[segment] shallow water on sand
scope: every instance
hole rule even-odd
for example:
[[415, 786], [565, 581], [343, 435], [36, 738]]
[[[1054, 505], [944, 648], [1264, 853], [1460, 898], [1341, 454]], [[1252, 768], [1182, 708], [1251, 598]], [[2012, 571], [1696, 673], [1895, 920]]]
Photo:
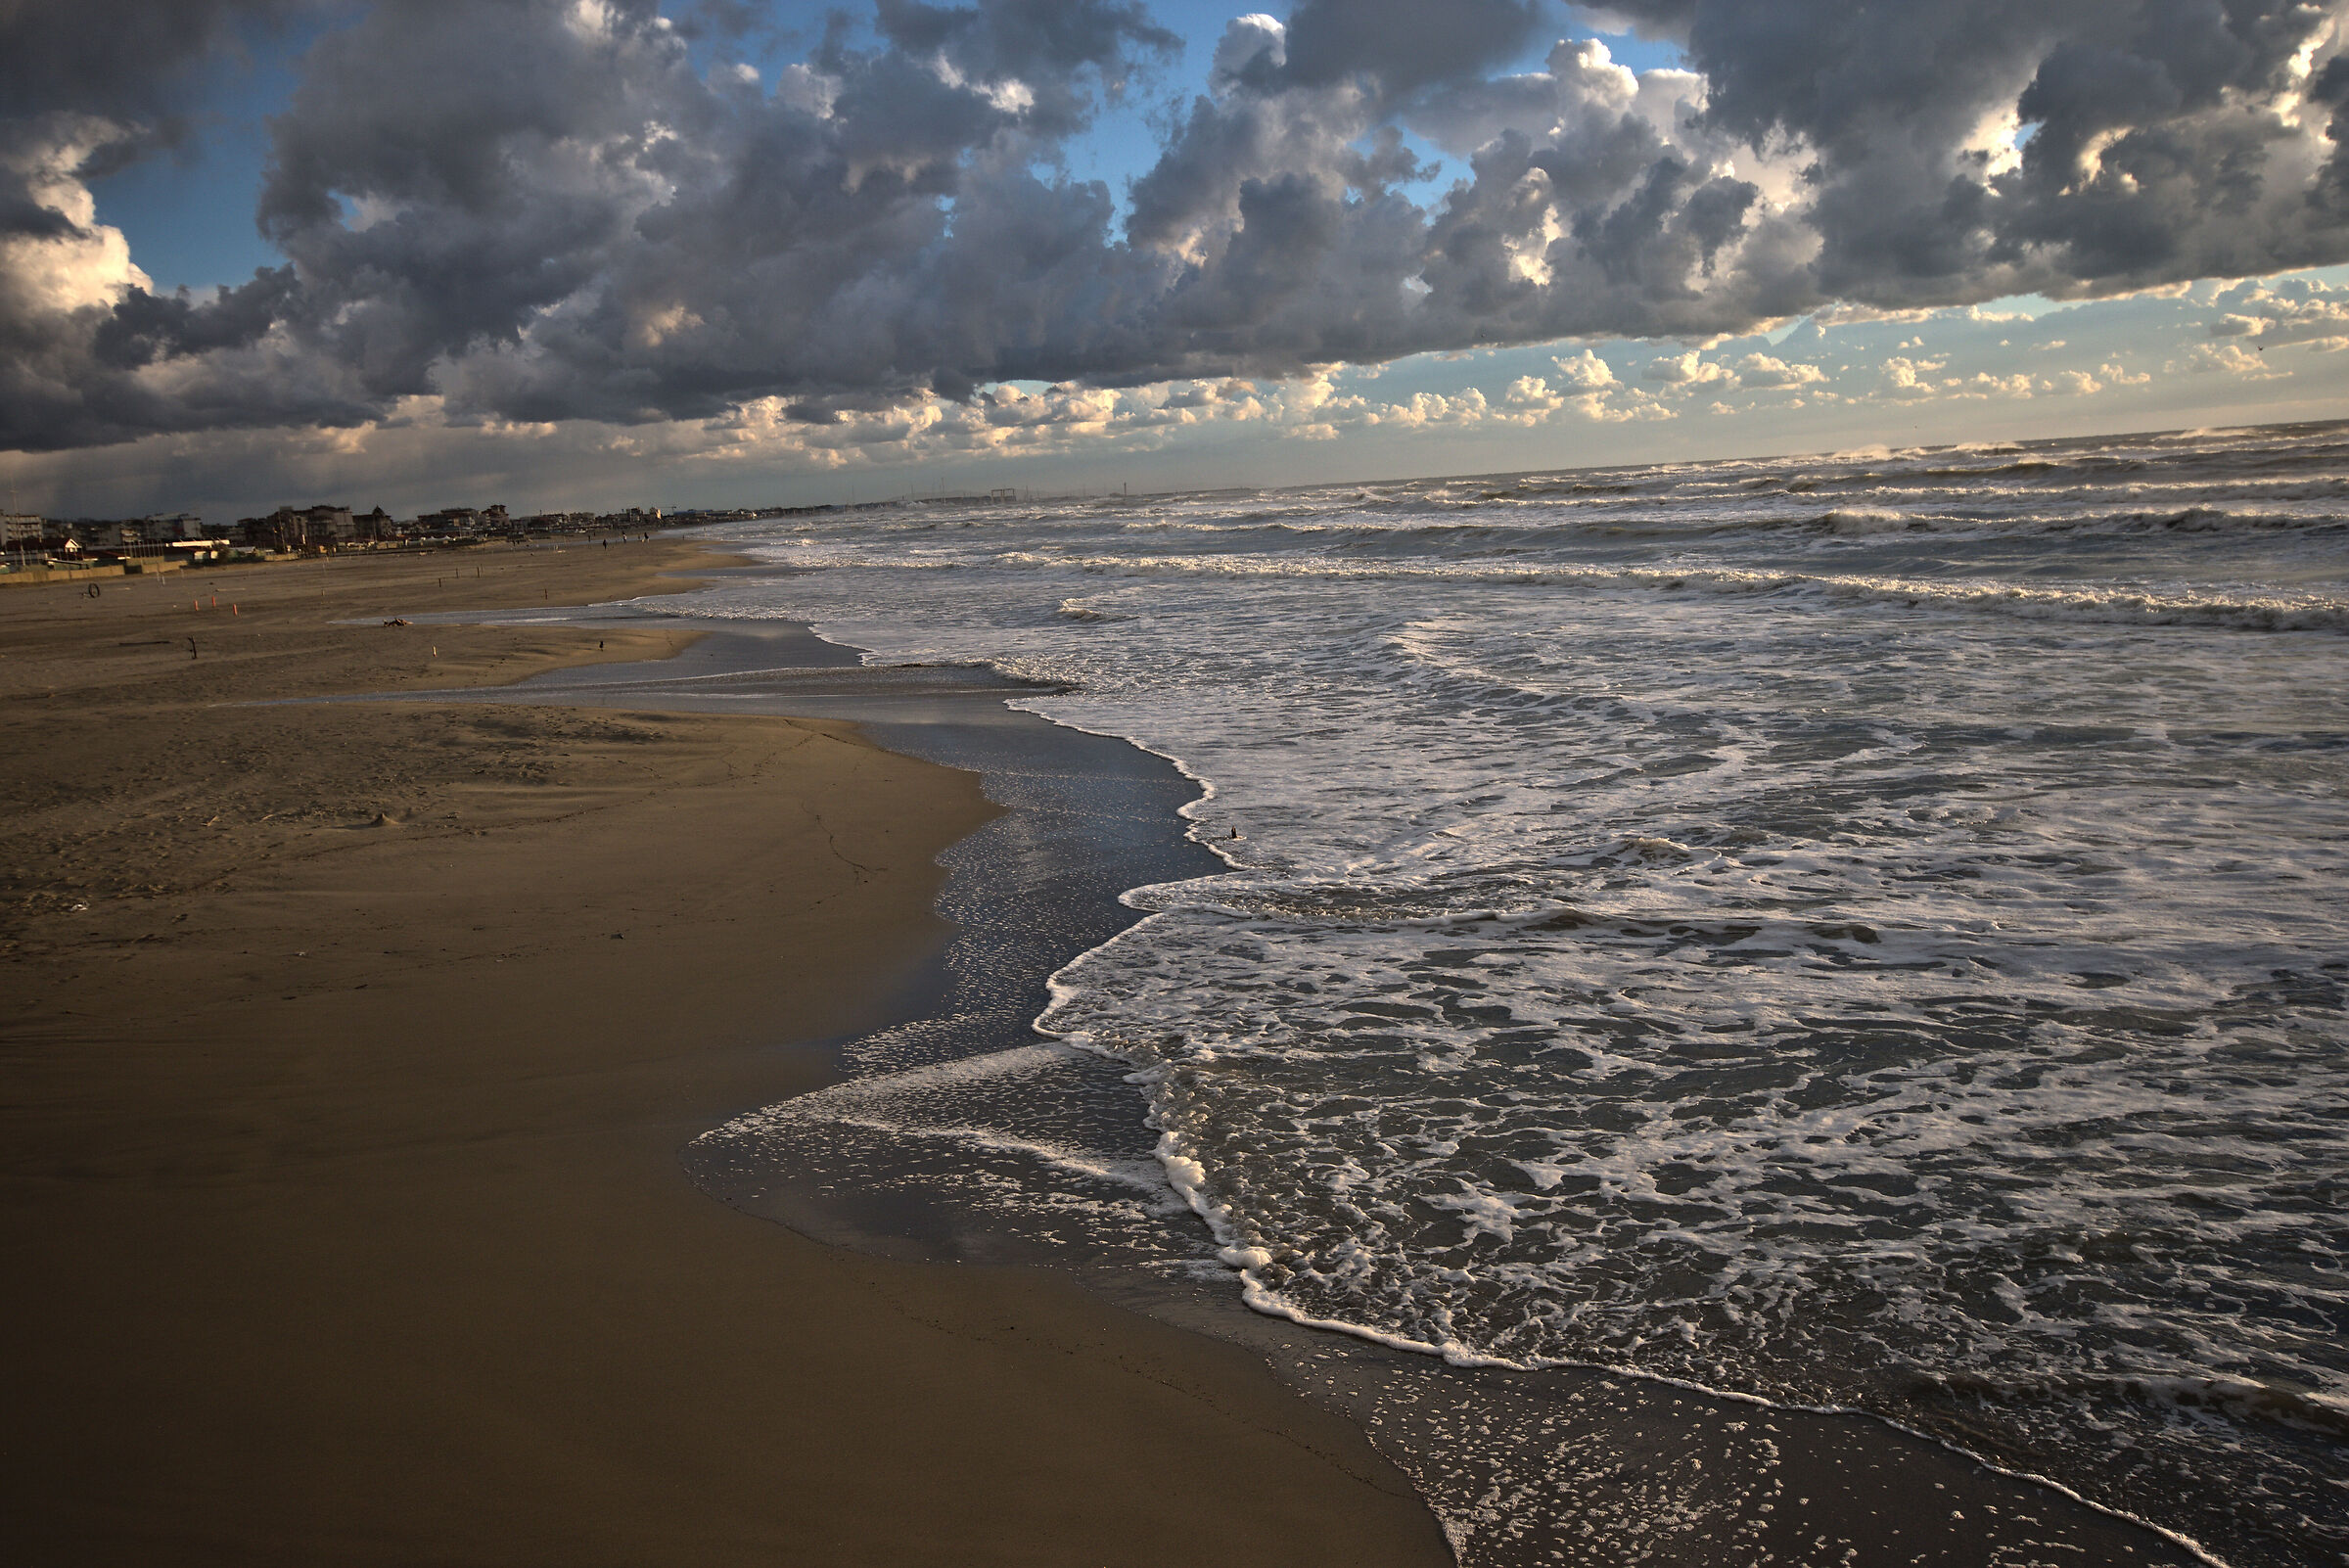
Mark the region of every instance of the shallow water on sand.
[[[1177, 1199], [1208, 1220], [1223, 1268], [1258, 1309], [1476, 1363], [1610, 1366], [1787, 1405], [1866, 1410], [2181, 1534], [2233, 1563], [2333, 1561], [2349, 1543], [2349, 1308], [2340, 1204], [2349, 1181], [2349, 955], [2338, 899], [2349, 848], [2349, 429], [2322, 428], [1389, 485], [815, 515], [729, 530], [794, 576], [738, 578], [652, 609], [703, 619], [801, 619], [885, 662], [977, 662], [1067, 689], [1015, 704], [1174, 757], [1210, 792], [1187, 814], [1226, 870], [1128, 895], [1148, 917], [1062, 971], [1028, 1055], [955, 1067], [950, 1046], [876, 1041], [845, 1094], [735, 1129], [737, 1142], [810, 1147], [810, 1118], [899, 1143], [917, 1124], [1016, 1194], [1041, 1245], [1128, 1247], [1196, 1272], [1197, 1244], [1156, 1243]], [[1043, 1104], [1091, 1128], [1138, 1087], [1150, 1128], [1120, 1139], [1054, 1124]]]

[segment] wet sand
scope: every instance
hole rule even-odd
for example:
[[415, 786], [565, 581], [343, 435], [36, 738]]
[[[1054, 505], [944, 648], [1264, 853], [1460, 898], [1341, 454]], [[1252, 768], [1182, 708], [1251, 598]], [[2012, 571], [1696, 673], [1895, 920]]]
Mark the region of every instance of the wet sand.
[[1116, 1311], [1048, 1273], [894, 1264], [826, 1248], [698, 1194], [678, 1171], [678, 1146], [725, 1116], [823, 1080], [826, 1038], [876, 1024], [903, 1003], [941, 939], [934, 855], [990, 812], [971, 776], [880, 752], [843, 722], [492, 705], [221, 706], [254, 699], [500, 682], [567, 662], [646, 657], [673, 646], [658, 628], [382, 626], [402, 613], [610, 599], [705, 556], [667, 541], [245, 569], [0, 594], [0, 1265], [8, 1275], [4, 1533], [14, 1561], [78, 1563], [1438, 1563], [1450, 1556], [1428, 1514], [1351, 1424], [1287, 1393], [1250, 1353]]

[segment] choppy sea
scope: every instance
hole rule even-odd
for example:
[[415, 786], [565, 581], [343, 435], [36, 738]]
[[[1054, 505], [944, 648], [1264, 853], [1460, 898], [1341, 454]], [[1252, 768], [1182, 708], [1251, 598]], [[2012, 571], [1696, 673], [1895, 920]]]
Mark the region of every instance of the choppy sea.
[[[1255, 1309], [1475, 1364], [1605, 1367], [1796, 1407], [1865, 1411], [2171, 1532], [2233, 1564], [2338, 1561], [2349, 1539], [2349, 426], [2300, 427], [1417, 482], [808, 514], [725, 530], [787, 575], [732, 579], [663, 610], [698, 618], [803, 621], [879, 664], [980, 665], [1041, 683], [1013, 706], [1171, 758], [1200, 786], [1188, 831], [1225, 869], [1126, 894], [1146, 918], [1061, 970], [1029, 1046], [977, 1058], [869, 1041], [843, 1086], [718, 1135], [820, 1142], [819, 1125], [964, 1137], [960, 1166], [1050, 1235], [1070, 1224], [1152, 1267], [1217, 1272]], [[1139, 1152], [1102, 1151], [1047, 1113], [1057, 1062], [1111, 1065]]]

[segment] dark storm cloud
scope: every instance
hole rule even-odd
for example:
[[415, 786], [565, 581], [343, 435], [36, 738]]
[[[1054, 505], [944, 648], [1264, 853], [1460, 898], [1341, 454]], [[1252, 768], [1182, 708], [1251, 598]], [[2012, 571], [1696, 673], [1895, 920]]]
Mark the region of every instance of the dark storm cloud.
[[25, 176], [41, 148], [69, 138], [78, 145], [76, 171], [86, 178], [102, 177], [183, 137], [191, 79], [223, 50], [235, 48], [243, 31], [267, 28], [296, 15], [324, 9], [325, 0], [0, 0], [0, 223], [9, 232], [30, 232], [23, 208], [32, 203]]
[[1371, 77], [1387, 94], [1401, 95], [1427, 83], [1469, 75], [1514, 56], [1530, 41], [1540, 17], [1536, 0], [1451, 0], [1436, 6], [1420, 0], [1300, 0], [1287, 21], [1285, 78], [1300, 85], [1316, 86], [1358, 76]]
[[[2037, 290], [2064, 298], [2349, 259], [2348, 67], [2335, 58], [2340, 9], [2280, 0], [1987, 0], [1893, 6], [1855, 0], [1619, 0], [1603, 20], [1681, 43], [1689, 69], [1636, 78], [1571, 36], [1534, 72], [1505, 73], [1534, 38], [1573, 28], [1526, 0], [1302, 0], [1286, 19], [1238, 18], [1122, 216], [1108, 189], [1058, 173], [1058, 149], [1175, 46], [1138, 0], [881, 0], [864, 31], [839, 21], [775, 78], [690, 55], [768, 24], [743, 0], [661, 9], [651, 0], [376, 0], [314, 44], [276, 135], [259, 219], [290, 264], [207, 299], [149, 295], [76, 203], [79, 177], [161, 133], [191, 63], [292, 5], [164, 4], [120, 7], [121, 28], [68, 29], [55, 8], [0, 7], [0, 80], [27, 82], [0, 149], [0, 442], [52, 447], [220, 425], [352, 422], [434, 393], [453, 418], [652, 420], [715, 417], [766, 396], [801, 421], [935, 394], [969, 403], [1004, 378], [1131, 385], [1585, 335], [1703, 337], [1842, 301], [1898, 309]], [[1446, 154], [1439, 184], [1400, 134], [1406, 127]]]
[[[151, 359], [249, 345], [268, 330], [287, 300], [291, 279], [223, 303], [125, 291], [88, 218], [84, 184], [182, 142], [203, 70], [224, 53], [297, 17], [342, 9], [330, 0], [0, 0], [0, 445], [43, 447], [115, 440], [158, 431], [316, 418], [327, 405], [303, 395], [289, 403], [240, 385], [241, 373], [223, 368], [207, 374], [206, 386], [166, 388], [143, 384], [128, 372]], [[345, 417], [364, 417], [364, 406], [347, 401]]]
[[278, 23], [299, 13], [327, 9], [327, 0], [0, 0], [0, 102], [13, 116], [60, 111], [98, 115], [153, 115], [171, 96], [189, 71], [233, 38], [239, 25]]
[[[1820, 154], [1809, 215], [1824, 246], [1817, 272], [1822, 293], [1891, 305], [1978, 297], [1977, 282], [2068, 294], [2312, 264], [2344, 254], [2337, 218], [2303, 200], [2310, 193], [2284, 147], [2301, 140], [2309, 48], [2335, 49], [2340, 8], [2286, 0], [1970, 0], [1967, 4], [1885, 6], [1843, 1], [1628, 0], [1609, 9], [1680, 38], [1710, 87], [1705, 122], [1753, 146], [1794, 141]], [[2033, 129], [2016, 169], [1994, 170], [1974, 140], [2004, 111]]]
[[918, 0], [876, 0], [876, 23], [881, 33], [901, 51], [918, 58], [943, 53], [976, 74], [1055, 80], [1082, 67], [1125, 70], [1136, 50], [1165, 55], [1179, 53], [1181, 39], [1156, 24], [1140, 3], [1065, 3], [1061, 0], [1012, 0], [983, 8], [927, 5]]
[[221, 348], [245, 347], [260, 340], [295, 301], [299, 286], [291, 266], [259, 271], [252, 282], [240, 287], [217, 289], [211, 299], [199, 303], [189, 293], [159, 297], [140, 290], [125, 296], [99, 325], [92, 345], [96, 358], [108, 366], [126, 369]]

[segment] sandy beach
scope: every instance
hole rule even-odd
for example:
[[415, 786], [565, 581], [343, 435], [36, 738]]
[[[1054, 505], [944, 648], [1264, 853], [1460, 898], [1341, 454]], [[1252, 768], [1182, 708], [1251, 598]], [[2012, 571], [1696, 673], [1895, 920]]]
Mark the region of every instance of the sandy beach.
[[45, 1564], [1444, 1563], [1450, 1556], [1430, 1515], [1354, 1427], [1292, 1395], [1244, 1351], [1114, 1310], [1047, 1272], [889, 1264], [824, 1247], [703, 1197], [678, 1172], [678, 1146], [724, 1117], [824, 1080], [824, 1039], [888, 1017], [941, 939], [934, 855], [991, 812], [972, 776], [890, 755], [842, 722], [483, 705], [242, 706], [266, 699], [500, 683], [570, 662], [648, 658], [674, 646], [660, 630], [383, 625], [420, 612], [592, 602], [668, 588], [705, 552], [661, 541], [234, 569], [0, 594], [0, 941], [7, 1092], [0, 1108], [0, 1263], [9, 1276], [5, 1528], [12, 1560]]

